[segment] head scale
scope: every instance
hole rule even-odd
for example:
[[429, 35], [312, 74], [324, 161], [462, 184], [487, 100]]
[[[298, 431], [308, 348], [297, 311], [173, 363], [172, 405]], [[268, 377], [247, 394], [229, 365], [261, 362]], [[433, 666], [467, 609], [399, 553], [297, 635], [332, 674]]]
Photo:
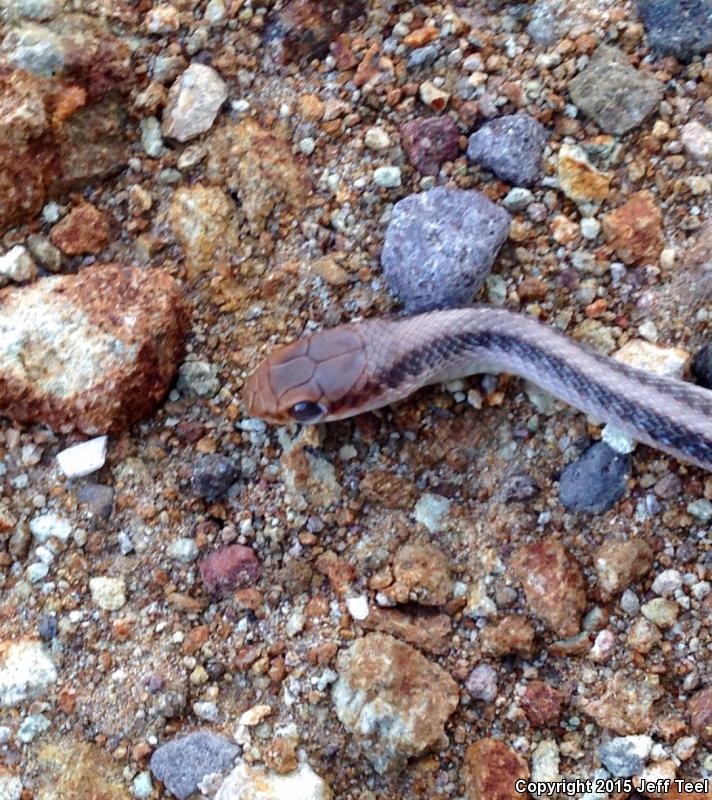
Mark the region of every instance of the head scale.
[[366, 355], [361, 337], [349, 325], [321, 332], [309, 337], [279, 348], [260, 364], [248, 381], [244, 392], [249, 414], [277, 424], [285, 424], [296, 421], [305, 425], [349, 415], [341, 412], [348, 404], [348, 398], [362, 386], [366, 378]]

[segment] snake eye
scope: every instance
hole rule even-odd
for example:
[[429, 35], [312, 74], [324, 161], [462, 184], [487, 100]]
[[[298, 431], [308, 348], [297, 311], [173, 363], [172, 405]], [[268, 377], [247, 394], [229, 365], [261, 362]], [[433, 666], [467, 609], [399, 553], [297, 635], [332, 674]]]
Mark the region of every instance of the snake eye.
[[290, 415], [297, 421], [304, 424], [308, 424], [316, 422], [327, 413], [327, 409], [321, 404], [309, 401], [303, 401], [297, 403], [289, 409]]

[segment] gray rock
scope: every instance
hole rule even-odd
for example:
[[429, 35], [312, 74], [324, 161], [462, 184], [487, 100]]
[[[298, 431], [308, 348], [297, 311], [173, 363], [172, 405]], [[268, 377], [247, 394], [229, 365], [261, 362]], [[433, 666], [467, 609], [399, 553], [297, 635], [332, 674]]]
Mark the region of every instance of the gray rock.
[[653, 742], [650, 737], [641, 735], [617, 737], [602, 745], [598, 749], [599, 758], [608, 771], [615, 777], [630, 777], [640, 774], [644, 768], [652, 747]]
[[569, 84], [571, 99], [580, 110], [595, 121], [604, 132], [621, 136], [637, 126], [658, 107], [664, 90], [663, 84], [652, 76], [630, 66], [625, 54], [616, 48], [601, 44], [596, 51], [588, 64]]
[[439, 45], [430, 44], [422, 47], [416, 48], [410, 54], [407, 61], [407, 68], [414, 69], [431, 64], [438, 58], [439, 52]]
[[484, 663], [474, 668], [468, 677], [466, 683], [467, 690], [474, 699], [482, 700], [489, 703], [493, 702], [497, 696], [497, 673], [495, 669], [488, 664]]
[[219, 390], [221, 385], [217, 375], [217, 367], [205, 361], [186, 361], [180, 367], [178, 373], [177, 388], [184, 396], [203, 397], [213, 397]]
[[692, 371], [698, 383], [705, 388], [712, 389], [712, 342], [700, 349], [694, 357], [692, 365]]
[[207, 454], [199, 456], [193, 467], [191, 484], [195, 493], [209, 502], [213, 502], [226, 492], [235, 481], [238, 475], [238, 467], [231, 458], [218, 454]]
[[227, 771], [232, 765], [240, 749], [225, 737], [207, 732], [196, 732], [169, 742], [158, 748], [151, 758], [150, 767], [152, 774], [174, 795], [181, 800], [185, 800], [198, 789], [198, 785], [205, 775]]
[[541, 160], [544, 148], [549, 136], [547, 129], [527, 113], [517, 113], [491, 120], [470, 136], [467, 153], [469, 159], [495, 174], [501, 179], [517, 186], [531, 185], [539, 176]]
[[560, 498], [563, 505], [570, 511], [597, 514], [607, 511], [624, 495], [631, 468], [631, 459], [629, 454], [619, 454], [602, 441], [590, 447], [578, 460], [566, 466], [560, 477]]
[[482, 284], [509, 232], [510, 215], [481, 193], [439, 187], [423, 193], [411, 195], [395, 204], [391, 221], [386, 232], [381, 258], [385, 279], [392, 293], [399, 298], [408, 313], [468, 304]]
[[113, 509], [114, 495], [114, 491], [112, 487], [95, 483], [88, 483], [81, 487], [77, 493], [77, 499], [79, 503], [86, 504], [89, 514], [93, 517], [105, 520], [110, 517]]
[[672, 55], [681, 60], [689, 60], [696, 54], [704, 54], [712, 51], [712, 0], [637, 0], [639, 14], [646, 30], [648, 42], [657, 53], [664, 55]]

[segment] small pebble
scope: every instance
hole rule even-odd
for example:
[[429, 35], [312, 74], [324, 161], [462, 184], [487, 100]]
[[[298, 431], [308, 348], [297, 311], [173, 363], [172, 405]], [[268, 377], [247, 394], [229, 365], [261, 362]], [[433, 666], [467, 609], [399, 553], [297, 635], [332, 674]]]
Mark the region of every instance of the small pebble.
[[364, 140], [365, 145], [370, 149], [376, 151], [381, 151], [387, 149], [391, 144], [390, 137], [386, 131], [379, 127], [370, 127], [365, 135]]
[[594, 514], [600, 514], [610, 509], [624, 495], [631, 469], [631, 460], [630, 455], [618, 453], [604, 443], [600, 442], [590, 447], [578, 460], [566, 466], [560, 477], [560, 498], [563, 505], [570, 511]]
[[649, 736], [635, 735], [619, 737], [612, 739], [598, 748], [598, 754], [601, 761], [606, 768], [614, 777], [625, 778], [637, 775], [643, 770], [650, 754], [653, 742]]
[[205, 454], [199, 456], [194, 463], [191, 480], [193, 491], [208, 502], [213, 502], [226, 493], [238, 477], [238, 468], [233, 459], [220, 454]]
[[695, 356], [692, 363], [692, 372], [698, 384], [708, 389], [712, 389], [712, 342], [699, 350]]
[[383, 166], [376, 169], [373, 176], [374, 183], [381, 188], [397, 188], [401, 186], [401, 171], [399, 167], [393, 166]]
[[79, 478], [90, 474], [102, 468], [105, 464], [108, 438], [107, 436], [101, 436], [75, 445], [57, 453], [57, 461], [60, 468], [67, 478]]
[[126, 584], [122, 579], [99, 576], [90, 579], [89, 584], [91, 594], [93, 602], [102, 609], [109, 611], [116, 611], [123, 607], [126, 601]]
[[467, 690], [474, 699], [490, 703], [496, 699], [498, 688], [497, 672], [493, 667], [488, 664], [484, 663], [479, 665], [472, 671], [468, 677], [465, 685]]
[[34, 279], [37, 275], [37, 268], [32, 258], [25, 247], [21, 245], [16, 245], [0, 257], [0, 287], [11, 281], [17, 283], [23, 283]]
[[424, 525], [432, 534], [441, 530], [450, 511], [451, 503], [449, 499], [442, 496], [430, 493], [424, 493], [415, 505], [414, 514], [417, 523]]
[[195, 560], [198, 556], [199, 552], [198, 547], [194, 539], [185, 537], [174, 540], [167, 546], [167, 553], [169, 557], [182, 563], [189, 563]]

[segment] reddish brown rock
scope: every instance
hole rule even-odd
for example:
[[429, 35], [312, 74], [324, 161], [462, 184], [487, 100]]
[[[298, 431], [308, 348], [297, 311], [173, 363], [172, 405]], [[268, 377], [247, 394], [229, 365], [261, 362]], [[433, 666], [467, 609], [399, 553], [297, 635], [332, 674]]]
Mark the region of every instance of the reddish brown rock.
[[431, 117], [420, 117], [404, 124], [401, 128], [401, 138], [402, 144], [413, 166], [425, 175], [435, 175], [439, 172], [440, 166], [443, 162], [456, 158], [459, 152], [459, 131], [456, 125], [448, 115]]
[[621, 260], [626, 264], [647, 263], [656, 264], [664, 243], [662, 229], [662, 216], [651, 191], [645, 190], [631, 196], [627, 202], [603, 217], [602, 228], [605, 238]]
[[688, 709], [690, 715], [691, 727], [695, 734], [708, 746], [712, 745], [712, 687], [708, 687], [698, 692], [689, 700]]
[[508, 615], [495, 624], [488, 626], [482, 630], [480, 638], [484, 653], [500, 657], [513, 654], [526, 658], [532, 655], [535, 632], [533, 627], [524, 617], [517, 615]]
[[337, 662], [338, 679], [334, 685], [332, 695], [337, 716], [347, 730], [361, 742], [365, 754], [379, 772], [401, 769], [408, 758], [421, 754], [439, 741], [444, 732], [445, 723], [459, 703], [458, 685], [450, 675], [413, 648], [385, 634], [370, 633], [339, 654]]
[[662, 694], [657, 677], [645, 674], [629, 675], [618, 672], [606, 687], [604, 692], [592, 700], [580, 703], [583, 711], [594, 719], [601, 727], [612, 731], [621, 736], [643, 733], [650, 727], [654, 718], [653, 704]]
[[10, 227], [38, 214], [46, 199], [47, 187], [59, 170], [53, 134], [45, 104], [44, 82], [22, 71], [7, 73], [0, 72], [0, 177], [0, 234]]
[[324, 551], [317, 559], [315, 563], [315, 568], [321, 573], [327, 576], [330, 585], [333, 591], [340, 596], [344, 595], [356, 577], [356, 572], [353, 566], [349, 562], [332, 551]]
[[109, 243], [109, 228], [106, 216], [98, 209], [90, 203], [82, 202], [51, 229], [50, 236], [51, 242], [66, 255], [97, 254]]
[[363, 0], [354, 0], [347, 2], [340, 0], [289, 0], [269, 23], [265, 36], [265, 43], [270, 57], [275, 61], [282, 64], [303, 59], [323, 58], [328, 52], [330, 43], [344, 30], [350, 22], [356, 19], [364, 12], [365, 6]]
[[448, 614], [410, 614], [395, 608], [375, 608], [370, 609], [368, 617], [359, 623], [362, 628], [389, 634], [426, 652], [441, 654], [447, 652], [451, 646], [452, 628], [452, 622]]
[[515, 574], [522, 583], [528, 603], [534, 612], [556, 633], [562, 637], [571, 637], [579, 632], [581, 617], [586, 607], [586, 585], [578, 563], [564, 548], [559, 540], [552, 538], [520, 547], [515, 553], [512, 559], [512, 566]]
[[622, 592], [632, 583], [645, 575], [652, 565], [653, 553], [649, 545], [641, 539], [634, 539], [629, 541], [619, 540], [606, 541], [597, 550], [594, 557], [594, 563], [598, 577], [599, 587], [604, 598], [609, 598]]
[[521, 700], [521, 704], [529, 721], [533, 727], [544, 727], [557, 725], [560, 719], [564, 698], [561, 692], [542, 681], [535, 680], [528, 683]]
[[528, 780], [529, 770], [526, 762], [507, 745], [500, 740], [485, 738], [474, 743], [466, 749], [463, 769], [467, 800], [521, 800], [523, 794], [514, 788], [518, 780]]
[[260, 564], [253, 550], [249, 547], [239, 544], [235, 544], [220, 549], [200, 560], [199, 565], [200, 574], [207, 592], [213, 595], [221, 596], [240, 588], [244, 588], [253, 584], [258, 580], [260, 573]]
[[392, 568], [395, 580], [391, 586], [384, 590], [384, 594], [395, 603], [405, 603], [412, 601], [425, 605], [441, 606], [446, 604], [452, 594], [453, 582], [447, 558], [439, 548], [431, 544], [419, 545], [414, 544], [401, 547], [394, 557]]
[[207, 178], [226, 184], [228, 188], [238, 194], [253, 233], [259, 234], [282, 204], [292, 208], [302, 208], [310, 191], [309, 183], [302, 168], [294, 159], [290, 143], [277, 132], [262, 127], [249, 117], [236, 124], [229, 123], [215, 131], [210, 140], [210, 155], [207, 168]]
[[181, 357], [189, 317], [180, 289], [171, 276], [160, 270], [143, 270], [110, 264], [84, 269], [80, 274], [46, 278], [29, 286], [0, 291], [0, 414], [22, 422], [40, 422], [60, 431], [80, 430], [90, 435], [120, 430], [149, 414], [166, 394]]

